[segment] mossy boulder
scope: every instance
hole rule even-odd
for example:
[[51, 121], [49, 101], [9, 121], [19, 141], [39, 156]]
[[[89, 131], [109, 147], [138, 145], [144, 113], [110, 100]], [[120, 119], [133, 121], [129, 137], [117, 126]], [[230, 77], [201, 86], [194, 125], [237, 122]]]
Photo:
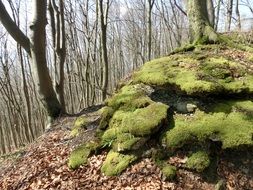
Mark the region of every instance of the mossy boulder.
[[151, 103], [154, 102], [147, 96], [153, 92], [153, 89], [149, 86], [141, 84], [137, 84], [135, 85], [128, 85], [121, 88], [118, 93], [117, 93], [113, 96], [110, 98], [106, 100], [106, 104], [109, 108], [110, 107], [115, 110], [120, 109], [131, 110], [135, 110], [136, 108], [140, 108], [145, 107]]
[[125, 150], [136, 149], [136, 147], [140, 146], [146, 142], [144, 141], [150, 137], [153, 134], [159, 130], [167, 116], [167, 112], [168, 106], [164, 104], [160, 103], [153, 103], [148, 106], [144, 108], [137, 109], [134, 111], [126, 111], [120, 110], [116, 111], [110, 121], [109, 127], [104, 133], [102, 137], [102, 143], [113, 143], [115, 149], [116, 146], [118, 150]]
[[[204, 171], [210, 163], [209, 155], [213, 146], [218, 144], [219, 149], [238, 149], [242, 147], [248, 148], [253, 146], [253, 104], [252, 100], [253, 90], [253, 75], [249, 66], [252, 55], [251, 51], [242, 55], [243, 47], [240, 51], [220, 44], [198, 45], [190, 46], [166, 57], [150, 61], [133, 74], [132, 80], [120, 89], [111, 97], [105, 101], [105, 105], [99, 112], [100, 120], [96, 135], [99, 140], [99, 149], [105, 149], [109, 152], [102, 166], [101, 171], [108, 176], [118, 175], [132, 163], [145, 156], [151, 149], [162, 150], [161, 162], [156, 162], [166, 179], [171, 180], [176, 176], [176, 168], [166, 163], [167, 158], [175, 154], [177, 150], [183, 151], [187, 155], [191, 152], [195, 152], [188, 159], [184, 167], [200, 172]], [[69, 167], [75, 168], [82, 164], [87, 163], [87, 158], [95, 149], [83, 145], [73, 152], [69, 161]], [[148, 157], [153, 157], [152, 150]]]
[[199, 172], [203, 172], [209, 165], [210, 164], [210, 160], [208, 154], [204, 151], [199, 151], [197, 152], [192, 154], [188, 159], [186, 163], [186, 166], [187, 168], [195, 170]]
[[213, 105], [210, 112], [206, 113], [202, 111], [198, 111], [192, 116], [180, 114], [176, 115], [174, 118], [173, 126], [170, 126], [171, 130], [167, 130], [164, 140], [165, 146], [173, 149], [181, 147], [188, 143], [202, 143], [209, 139], [209, 140], [222, 142], [222, 148], [236, 148], [242, 146], [253, 146], [253, 141], [252, 137], [253, 133], [253, 125], [252, 110], [253, 102], [249, 101], [225, 101], [222, 103], [218, 103], [217, 105]]
[[137, 156], [136, 156], [132, 154], [122, 154], [117, 152], [111, 151], [110, 151], [107, 156], [105, 161], [104, 162], [102, 168], [101, 166], [101, 170], [105, 175], [109, 176], [113, 176], [118, 175], [123, 171], [133, 162], [137, 159]]
[[177, 54], [150, 61], [143, 66], [140, 70], [134, 73], [133, 78], [134, 83], [143, 83], [148, 85], [159, 86], [170, 88], [187, 95], [202, 96], [225, 94], [253, 94], [253, 75], [248, 72], [246, 66], [231, 59], [225, 56], [212, 54], [195, 52], [178, 54]]
[[109, 124], [109, 121], [112, 116], [113, 116], [114, 110], [113, 108], [106, 106], [102, 108], [99, 110], [100, 116], [101, 114], [101, 119], [99, 125], [99, 129], [103, 129], [102, 130], [106, 129]]

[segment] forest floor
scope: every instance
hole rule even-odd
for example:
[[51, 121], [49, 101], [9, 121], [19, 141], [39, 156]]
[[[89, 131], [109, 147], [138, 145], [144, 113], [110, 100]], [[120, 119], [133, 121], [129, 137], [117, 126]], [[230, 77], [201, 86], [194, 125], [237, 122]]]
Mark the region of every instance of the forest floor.
[[[227, 152], [221, 153], [218, 161], [218, 165], [215, 169], [217, 176], [216, 180], [212, 181], [208, 175], [204, 175], [191, 171], [180, 168], [180, 165], [185, 162], [185, 158], [178, 155], [174, 157], [170, 158], [170, 163], [178, 167], [177, 176], [175, 180], [170, 182], [164, 180], [160, 170], [151, 159], [144, 159], [134, 164], [119, 176], [113, 177], [107, 177], [100, 173], [100, 168], [106, 156], [106, 152], [102, 152], [101, 154], [92, 156], [89, 160], [89, 164], [76, 170], [70, 170], [67, 165], [69, 154], [76, 144], [75, 140], [71, 138], [69, 134], [75, 118], [73, 117], [66, 117], [59, 120], [53, 129], [47, 132], [40, 137], [33, 143], [12, 156], [4, 159], [0, 159], [0, 190], [24, 190], [37, 189], [64, 190], [81, 189], [85, 190], [102, 189], [107, 190], [116, 189], [135, 190], [153, 189], [157, 190], [162, 189], [169, 189], [186, 190], [190, 189], [199, 190], [203, 189], [208, 190], [214, 189], [218, 181], [222, 182], [225, 186], [225, 189], [248, 190], [253, 189], [253, 151], [241, 152]], [[87, 130], [87, 139], [90, 135]]]

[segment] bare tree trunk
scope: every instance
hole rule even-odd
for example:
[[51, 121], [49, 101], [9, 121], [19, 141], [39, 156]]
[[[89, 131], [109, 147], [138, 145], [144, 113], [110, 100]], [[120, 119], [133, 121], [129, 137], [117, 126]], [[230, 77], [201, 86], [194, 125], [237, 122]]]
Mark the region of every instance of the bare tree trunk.
[[216, 20], [214, 28], [216, 32], [218, 30], [218, 26], [220, 13], [221, 0], [218, 0], [216, 10], [217, 8], [216, 13]]
[[32, 68], [33, 74], [37, 89], [41, 97], [42, 102], [47, 111], [48, 116], [51, 118], [55, 118], [59, 116], [61, 112], [61, 106], [58, 100], [54, 91], [52, 83], [47, 66], [46, 57], [46, 48], [45, 27], [47, 22], [46, 19], [46, 11], [47, 1], [33, 0], [33, 21], [30, 27], [32, 32], [30, 40], [18, 27], [13, 21], [6, 10], [1, 0], [0, 1], [0, 20], [6, 29], [10, 34], [26, 51], [29, 55], [32, 61]]
[[215, 17], [214, 10], [213, 0], [207, 0], [207, 6], [208, 14], [208, 18], [210, 25], [214, 28], [215, 21]]
[[236, 5], [235, 10], [237, 18], [237, 27], [238, 31], [241, 31], [241, 20], [239, 8], [239, 0], [236, 0]]
[[229, 32], [230, 32], [231, 28], [232, 13], [233, 11], [233, 0], [227, 0], [227, 14], [226, 27], [226, 31]]
[[148, 16], [147, 14], [148, 18], [148, 60], [151, 60], [152, 43], [152, 11], [154, 4], [155, 1], [153, 0], [148, 0]]
[[66, 112], [65, 106], [64, 91], [64, 66], [66, 57], [65, 32], [64, 11], [64, 4], [63, 0], [59, 0], [59, 6], [57, 6], [55, 0], [50, 0], [49, 5], [50, 18], [51, 22], [51, 27], [53, 39], [54, 52], [55, 78], [55, 87], [57, 95], [57, 97], [60, 102], [62, 108], [62, 112]]
[[109, 0], [106, 1], [106, 7], [104, 8], [103, 4], [104, 0], [98, 0], [99, 11], [100, 17], [99, 15], [100, 20], [101, 32], [102, 53], [103, 72], [102, 81], [102, 99], [105, 100], [107, 95], [108, 85], [109, 76], [108, 73], [109, 65], [108, 61], [107, 44], [107, 30], [108, 14], [109, 4]]

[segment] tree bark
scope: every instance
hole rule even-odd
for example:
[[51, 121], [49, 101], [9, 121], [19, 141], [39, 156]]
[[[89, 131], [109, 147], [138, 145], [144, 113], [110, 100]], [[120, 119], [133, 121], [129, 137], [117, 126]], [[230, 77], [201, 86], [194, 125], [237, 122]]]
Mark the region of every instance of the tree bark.
[[154, 4], [154, 0], [148, 0], [148, 16], [147, 14], [148, 18], [148, 61], [152, 60], [151, 59], [152, 43], [152, 11]]
[[108, 82], [109, 78], [108, 73], [109, 65], [108, 61], [107, 44], [107, 26], [108, 14], [109, 4], [109, 0], [107, 0], [105, 9], [104, 11], [103, 4], [103, 0], [99, 0], [98, 7], [99, 5], [100, 20], [101, 30], [101, 34], [102, 52], [102, 59], [103, 67], [102, 86], [102, 99], [105, 100], [107, 95], [108, 86]]
[[46, 18], [46, 14], [47, 2], [39, 0], [34, 0], [33, 15], [33, 21], [30, 26], [32, 32], [31, 37], [31, 57], [32, 61], [33, 71], [38, 92], [41, 96], [42, 103], [46, 107], [49, 117], [54, 118], [58, 117], [62, 111], [61, 106], [56, 96], [49, 73], [46, 60], [46, 48], [45, 50], [46, 42], [46, 33], [45, 29], [47, 22]]
[[64, 91], [64, 67], [66, 56], [66, 52], [65, 33], [64, 12], [64, 4], [63, 0], [59, 0], [59, 7], [56, 5], [55, 0], [50, 0], [49, 5], [50, 18], [51, 22], [51, 27], [53, 39], [54, 53], [55, 76], [55, 87], [57, 95], [57, 97], [60, 102], [62, 110], [62, 112], [66, 112], [65, 106]]
[[47, 1], [33, 0], [33, 21], [30, 26], [32, 33], [30, 39], [23, 33], [11, 18], [5, 8], [1, 0], [0, 1], [0, 20], [5, 28], [14, 39], [18, 43], [25, 49], [29, 56], [32, 62], [32, 67], [33, 75], [36, 85], [38, 91], [41, 97], [42, 102], [47, 111], [49, 118], [55, 118], [59, 116], [61, 112], [61, 106], [56, 96], [49, 73], [47, 66], [46, 57], [46, 48], [45, 50], [46, 42], [46, 36], [45, 27], [47, 23], [46, 18], [46, 13]]
[[231, 28], [232, 13], [233, 11], [233, 0], [228, 0], [227, 3], [227, 14], [226, 27], [226, 31], [229, 32], [230, 32]]
[[190, 24], [191, 36], [191, 41], [194, 43], [213, 43], [218, 42], [218, 35], [214, 30], [211, 24], [210, 24], [207, 6], [207, 0], [188, 0], [188, 15]]

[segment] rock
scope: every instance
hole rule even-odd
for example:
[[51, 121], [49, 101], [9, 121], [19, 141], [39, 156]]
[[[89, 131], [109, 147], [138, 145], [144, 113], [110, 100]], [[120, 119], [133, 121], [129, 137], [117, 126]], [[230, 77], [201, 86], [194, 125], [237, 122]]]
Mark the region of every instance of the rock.
[[193, 104], [195, 103], [183, 102], [178, 102], [175, 106], [176, 111], [180, 113], [187, 114], [187, 113], [191, 113], [195, 112], [196, 108], [197, 110], [197, 105]]

